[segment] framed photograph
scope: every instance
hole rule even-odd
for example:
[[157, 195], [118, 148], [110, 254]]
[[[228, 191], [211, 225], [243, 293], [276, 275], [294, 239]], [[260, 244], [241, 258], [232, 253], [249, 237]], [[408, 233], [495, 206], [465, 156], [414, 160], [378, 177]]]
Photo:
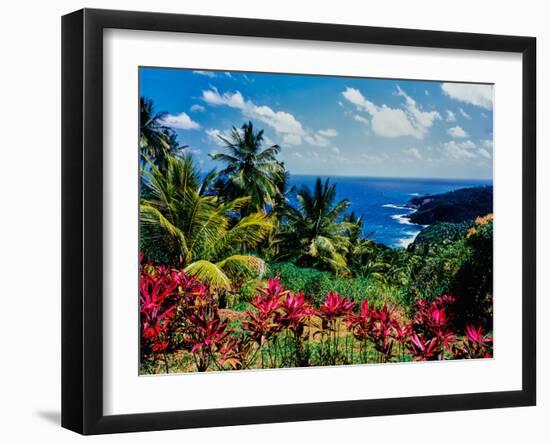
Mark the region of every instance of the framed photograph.
[[62, 17], [62, 164], [63, 181], [62, 426], [83, 434], [93, 434], [535, 405], [536, 117], [535, 38], [248, 19], [84, 9]]

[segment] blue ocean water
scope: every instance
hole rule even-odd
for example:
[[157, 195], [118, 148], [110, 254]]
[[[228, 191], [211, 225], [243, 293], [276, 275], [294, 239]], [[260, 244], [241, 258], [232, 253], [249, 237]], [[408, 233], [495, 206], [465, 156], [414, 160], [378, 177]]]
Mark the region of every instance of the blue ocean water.
[[[324, 180], [329, 178], [331, 182], [336, 184], [337, 199], [350, 199], [351, 205], [348, 211], [354, 210], [356, 214], [363, 216], [363, 234], [373, 240], [391, 247], [405, 247], [412, 242], [423, 227], [409, 222], [404, 216], [412, 211], [402, 206], [415, 196], [443, 193], [462, 188], [477, 186], [492, 185], [492, 180], [423, 179], [411, 178], [344, 177], [340, 176], [335, 177], [320, 177]], [[290, 185], [299, 187], [303, 185], [313, 188], [317, 176], [291, 175]], [[291, 197], [291, 205], [295, 203]]]

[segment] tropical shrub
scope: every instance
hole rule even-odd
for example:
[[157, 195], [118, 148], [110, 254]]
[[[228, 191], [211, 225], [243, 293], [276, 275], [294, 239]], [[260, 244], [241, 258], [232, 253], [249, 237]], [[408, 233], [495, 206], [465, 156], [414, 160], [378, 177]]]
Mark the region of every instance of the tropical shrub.
[[456, 319], [456, 326], [463, 329], [469, 324], [481, 324], [486, 329], [492, 329], [493, 305], [493, 216], [490, 214], [484, 217], [478, 217], [473, 227], [468, 231], [465, 243], [470, 252], [457, 273], [450, 287], [450, 291], [457, 296]]
[[434, 300], [441, 294], [450, 293], [454, 294], [456, 302], [452, 308], [455, 314], [453, 320], [455, 329], [464, 329], [468, 323], [482, 324], [485, 329], [492, 330], [493, 256], [493, 222], [492, 213], [484, 217], [478, 217], [474, 223], [468, 228], [463, 227], [463, 235], [456, 241], [424, 242], [415, 246], [405, 253], [410, 255], [409, 259], [411, 279], [408, 285], [405, 304], [412, 305], [419, 299]]
[[410, 251], [420, 251], [422, 247], [430, 244], [439, 243], [448, 244], [463, 238], [468, 230], [472, 226], [473, 222], [452, 223], [444, 222], [428, 226], [422, 230], [409, 247]]
[[441, 360], [445, 358], [445, 351], [452, 352], [451, 346], [457, 343], [456, 335], [451, 331], [450, 322], [452, 314], [449, 307], [456, 302], [455, 298], [449, 295], [445, 295], [427, 303], [425, 300], [417, 300], [416, 311], [412, 326], [413, 334], [409, 346], [411, 353], [415, 359], [426, 360]]
[[280, 278], [281, 282], [290, 290], [297, 292], [303, 292], [309, 295], [314, 305], [318, 305], [331, 290], [346, 295], [355, 302], [359, 302], [367, 296], [373, 301], [400, 304], [404, 302], [404, 289], [388, 284], [382, 279], [376, 278], [340, 276], [328, 271], [322, 271], [311, 268], [301, 268], [289, 262], [269, 263], [267, 276]]
[[331, 290], [316, 307], [304, 293], [286, 290], [278, 278], [271, 278], [257, 292], [239, 321], [229, 321], [218, 305], [215, 290], [184, 272], [144, 261], [141, 267], [140, 297], [142, 361], [158, 372], [155, 362], [160, 362], [167, 373], [182, 355], [189, 355], [195, 371], [246, 369], [252, 367], [266, 368], [402, 361], [415, 360], [435, 360], [459, 358], [488, 358], [492, 356], [492, 337], [484, 332], [482, 325], [468, 325], [462, 337], [453, 327], [455, 297], [444, 295], [430, 302], [420, 300], [416, 303], [412, 320], [400, 308], [384, 303], [372, 303], [365, 299], [358, 303]]
[[[250, 275], [262, 275], [265, 270], [265, 262], [257, 256], [245, 252], [263, 241], [272, 229], [273, 225], [268, 215], [258, 212], [233, 220], [230, 214], [235, 214], [251, 199], [244, 197], [229, 201], [223, 201], [207, 192], [212, 177], [208, 176], [202, 181], [191, 157], [185, 156], [181, 158], [169, 157], [166, 171], [162, 172], [152, 164], [146, 176], [147, 199], [142, 199], [140, 207], [140, 230], [141, 244], [146, 246], [159, 245], [168, 257], [170, 265], [184, 267], [186, 273], [192, 275], [214, 287], [226, 290], [231, 289], [232, 277], [242, 277], [243, 273]], [[144, 251], [149, 254], [147, 247]], [[153, 248], [154, 254], [158, 250]]]

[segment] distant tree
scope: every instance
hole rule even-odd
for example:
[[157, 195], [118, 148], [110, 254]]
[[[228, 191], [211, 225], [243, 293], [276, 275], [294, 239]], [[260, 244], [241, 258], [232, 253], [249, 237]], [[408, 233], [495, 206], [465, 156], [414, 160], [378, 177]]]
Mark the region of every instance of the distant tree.
[[306, 266], [329, 269], [339, 273], [348, 272], [347, 263], [345, 256], [351, 247], [350, 236], [354, 230], [354, 224], [341, 220], [345, 211], [351, 203], [347, 200], [336, 201], [336, 190], [335, 185], [330, 183], [328, 178], [324, 183], [318, 177], [312, 191], [308, 187], [304, 186], [296, 190], [297, 208], [289, 207], [286, 213], [286, 225], [281, 231], [281, 258], [294, 260], [301, 266]]
[[141, 171], [149, 161], [162, 170], [167, 168], [169, 154], [178, 154], [178, 151], [186, 147], [178, 144], [176, 133], [168, 126], [164, 122], [167, 112], [155, 112], [153, 102], [150, 98], [140, 97], [140, 137], [139, 142]]
[[263, 130], [255, 131], [251, 122], [247, 122], [239, 129], [233, 127], [229, 137], [218, 136], [225, 145], [224, 152], [211, 154], [212, 159], [225, 163], [225, 168], [220, 172], [220, 176], [225, 178], [225, 193], [229, 199], [246, 196], [250, 196], [250, 202], [245, 209], [244, 214], [261, 210], [265, 210], [267, 205], [272, 206], [279, 191], [278, 184], [284, 173], [284, 167], [275, 157], [280, 151], [280, 147], [276, 144], [263, 149]]

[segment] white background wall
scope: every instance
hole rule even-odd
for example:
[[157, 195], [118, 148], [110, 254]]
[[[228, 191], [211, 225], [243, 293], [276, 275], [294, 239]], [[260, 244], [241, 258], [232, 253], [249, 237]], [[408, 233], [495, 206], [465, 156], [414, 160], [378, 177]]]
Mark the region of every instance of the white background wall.
[[[60, 397], [60, 15], [85, 7], [127, 9], [384, 26], [537, 36], [538, 40], [538, 74], [539, 226], [550, 225], [549, 180], [543, 176], [543, 170], [550, 171], [548, 156], [542, 157], [545, 122], [550, 121], [550, 97], [541, 80], [550, 75], [549, 59], [550, 37], [545, 2], [532, 0], [487, 2], [464, 0], [457, 2], [396, 0], [376, 3], [345, 0], [334, 2], [283, 0], [274, 1], [210, 0], [186, 2], [123, 0], [56, 1], [48, 2], [28, 1], [3, 2], [0, 32], [0, 150], [0, 182], [2, 211], [0, 218], [0, 438], [7, 442], [30, 441], [72, 441], [84, 438], [59, 427]], [[550, 364], [546, 346], [550, 338], [550, 326], [543, 322], [549, 303], [543, 298], [548, 291], [549, 235], [539, 229], [539, 274], [547, 273], [539, 279], [539, 372], [538, 407], [528, 408], [268, 425], [96, 437], [94, 441], [237, 441], [342, 441], [346, 439], [419, 442], [546, 441], [550, 432], [550, 385], [547, 380]]]

